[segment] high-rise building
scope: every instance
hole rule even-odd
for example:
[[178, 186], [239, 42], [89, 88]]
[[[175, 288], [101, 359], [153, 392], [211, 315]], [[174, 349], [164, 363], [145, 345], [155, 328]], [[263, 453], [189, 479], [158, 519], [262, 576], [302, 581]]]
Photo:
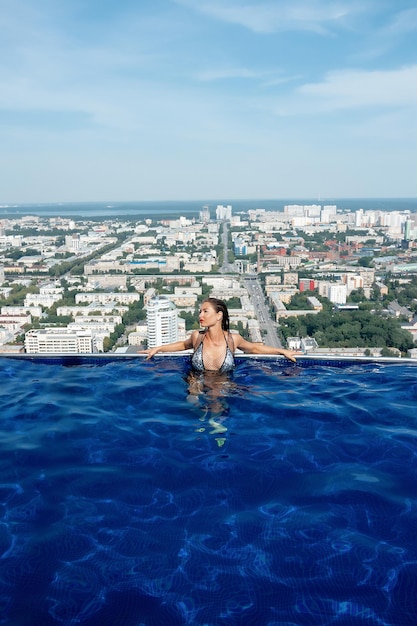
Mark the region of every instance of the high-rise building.
[[410, 241], [411, 237], [411, 234], [413, 223], [411, 219], [407, 219], [404, 224], [404, 240], [406, 241]]
[[230, 205], [225, 206], [221, 205], [217, 205], [216, 212], [216, 219], [220, 221], [226, 220], [230, 220], [232, 216], [232, 206]]
[[210, 213], [208, 205], [205, 205], [199, 213], [199, 219], [200, 223], [207, 224], [210, 220]]
[[174, 342], [178, 340], [178, 312], [176, 306], [164, 295], [152, 297], [149, 301], [146, 306], [148, 331], [147, 329], [147, 340], [149, 348]]

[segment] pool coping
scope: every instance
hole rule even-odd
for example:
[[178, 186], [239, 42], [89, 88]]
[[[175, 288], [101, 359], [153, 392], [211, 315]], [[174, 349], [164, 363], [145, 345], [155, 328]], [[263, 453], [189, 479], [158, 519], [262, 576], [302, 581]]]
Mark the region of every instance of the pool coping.
[[[296, 363], [291, 362], [281, 355], [268, 355], [234, 354], [237, 362], [242, 361], [273, 362], [283, 365], [294, 366], [298, 365], [302, 366], [315, 365], [337, 366], [355, 364], [408, 365], [417, 366], [417, 359], [392, 357], [345, 356], [341, 355], [325, 355], [303, 354], [296, 356]], [[121, 362], [141, 360], [146, 363], [146, 354], [130, 353], [102, 353], [68, 354], [45, 353], [41, 354], [13, 353], [0, 353], [0, 359], [50, 363], [58, 363], [75, 365], [108, 363], [117, 361]], [[166, 358], [183, 360], [188, 359], [192, 351], [179, 352], [168, 352], [154, 356], [152, 361]]]

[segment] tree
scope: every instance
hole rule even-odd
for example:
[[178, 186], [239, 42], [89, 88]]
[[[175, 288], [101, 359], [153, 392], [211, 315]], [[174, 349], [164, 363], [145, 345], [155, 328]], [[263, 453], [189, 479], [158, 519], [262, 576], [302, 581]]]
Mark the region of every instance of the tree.
[[363, 267], [372, 267], [373, 265], [373, 257], [365, 256], [359, 259], [357, 265]]
[[348, 302], [357, 303], [362, 301], [366, 299], [365, 294], [363, 288], [359, 288], [356, 290], [354, 290], [350, 293], [348, 298]]

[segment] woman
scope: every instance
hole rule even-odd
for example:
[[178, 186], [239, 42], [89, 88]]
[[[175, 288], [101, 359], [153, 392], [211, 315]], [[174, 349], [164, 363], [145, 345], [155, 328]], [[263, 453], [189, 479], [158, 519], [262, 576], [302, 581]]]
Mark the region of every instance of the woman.
[[231, 370], [235, 367], [234, 350], [239, 349], [246, 353], [253, 354], [275, 354], [282, 355], [291, 361], [295, 362], [295, 351], [272, 347], [259, 343], [252, 343], [244, 339], [240, 334], [230, 332], [229, 315], [226, 303], [216, 298], [206, 298], [200, 307], [199, 318], [200, 325], [205, 329], [201, 331], [196, 330], [184, 341], [180, 341], [155, 347], [140, 352], [147, 353], [149, 359], [159, 352], [171, 352], [187, 350], [192, 348], [194, 352], [191, 361], [193, 369], [198, 372], [216, 371], [223, 373]]

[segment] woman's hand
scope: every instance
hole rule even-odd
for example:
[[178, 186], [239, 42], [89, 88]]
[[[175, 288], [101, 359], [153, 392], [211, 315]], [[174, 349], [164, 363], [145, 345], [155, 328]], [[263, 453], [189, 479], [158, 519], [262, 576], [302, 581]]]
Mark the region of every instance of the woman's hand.
[[282, 349], [281, 351], [280, 349], [280, 354], [289, 360], [293, 362], [297, 362], [296, 361], [295, 355], [300, 354], [300, 352], [293, 350]]
[[147, 360], [151, 359], [154, 355], [158, 353], [159, 349], [159, 347], [152, 347], [154, 348], [143, 349], [145, 350], [140, 350], [139, 353], [147, 354], [147, 358], [145, 359]]

